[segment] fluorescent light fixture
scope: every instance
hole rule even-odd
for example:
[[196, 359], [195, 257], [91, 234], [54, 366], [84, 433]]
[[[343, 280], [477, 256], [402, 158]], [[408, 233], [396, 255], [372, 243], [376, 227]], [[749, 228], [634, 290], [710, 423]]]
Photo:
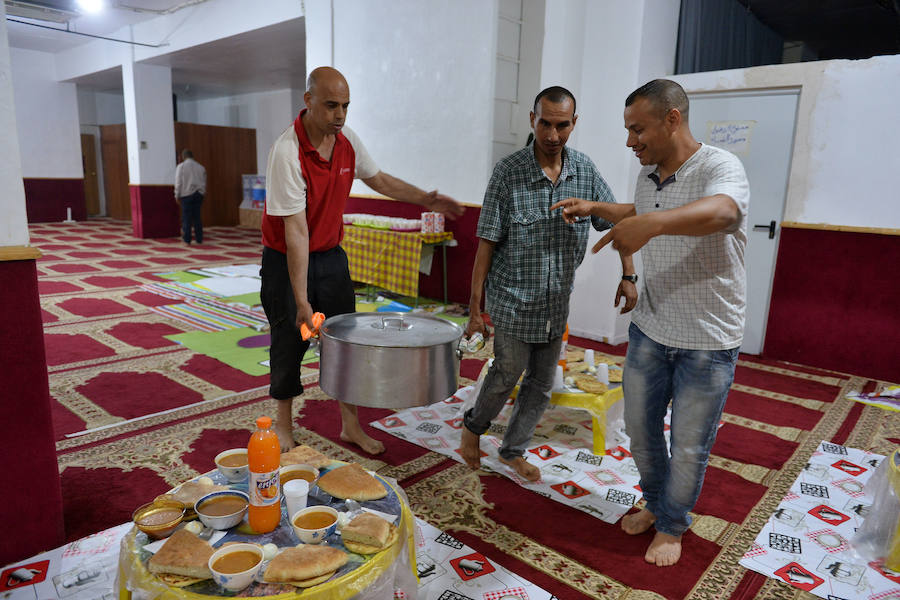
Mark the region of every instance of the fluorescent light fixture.
[[103, 10], [105, 4], [104, 0], [77, 0], [77, 4], [78, 8], [86, 13], [97, 13]]
[[19, 0], [6, 0], [5, 4], [7, 16], [13, 16], [58, 23], [66, 23], [71, 19], [79, 16], [78, 12], [55, 8], [37, 3]]

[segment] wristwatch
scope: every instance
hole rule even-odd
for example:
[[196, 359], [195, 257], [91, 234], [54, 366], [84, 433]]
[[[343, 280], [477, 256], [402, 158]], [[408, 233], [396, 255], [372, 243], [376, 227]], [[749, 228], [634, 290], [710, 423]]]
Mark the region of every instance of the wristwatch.
[[626, 280], [636, 284], [638, 280], [638, 275], [636, 274], [626, 275], [622, 274], [622, 280]]

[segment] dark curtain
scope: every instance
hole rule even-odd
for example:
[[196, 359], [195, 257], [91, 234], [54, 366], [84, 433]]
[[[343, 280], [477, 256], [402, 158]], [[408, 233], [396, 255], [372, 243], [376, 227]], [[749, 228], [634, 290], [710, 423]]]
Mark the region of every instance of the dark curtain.
[[782, 63], [783, 39], [771, 29], [756, 18], [748, 9], [736, 0], [682, 0], [679, 22], [678, 41], [676, 55], [676, 74], [689, 73]]

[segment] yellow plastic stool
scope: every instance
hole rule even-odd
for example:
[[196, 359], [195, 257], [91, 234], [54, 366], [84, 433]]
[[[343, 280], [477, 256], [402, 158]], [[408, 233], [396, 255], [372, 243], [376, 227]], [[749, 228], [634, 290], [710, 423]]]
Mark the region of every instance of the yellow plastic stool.
[[[553, 392], [551, 396], [551, 404], [587, 410], [592, 418], [593, 454], [601, 456], [605, 455], [606, 443], [606, 411], [624, 397], [621, 385], [601, 394], [592, 394], [584, 392]], [[516, 386], [510, 397], [516, 398], [520, 386]]]

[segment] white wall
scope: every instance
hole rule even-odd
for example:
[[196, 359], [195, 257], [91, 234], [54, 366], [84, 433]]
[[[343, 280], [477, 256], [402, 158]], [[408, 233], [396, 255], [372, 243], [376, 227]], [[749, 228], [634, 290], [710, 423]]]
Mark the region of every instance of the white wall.
[[[630, 92], [649, 79], [669, 75], [673, 70], [677, 28], [680, 3], [676, 0], [635, 0], [627, 3], [614, 0], [597, 0], [589, 2], [578, 1], [562, 4], [547, 2], [541, 86], [563, 85], [576, 95], [578, 120], [568, 144], [591, 157], [619, 202], [632, 203], [634, 181], [639, 165], [625, 145], [626, 136], [623, 121], [624, 100]], [[575, 286], [570, 304], [569, 330], [575, 335], [616, 343], [626, 341], [630, 315], [620, 315], [613, 305], [622, 270], [619, 255], [608, 246], [595, 256], [589, 249], [604, 234], [592, 232], [586, 257], [576, 273]], [[639, 253], [634, 258], [638, 273], [641, 273]]]
[[0, 246], [10, 246], [27, 245], [29, 241], [18, 137], [14, 95], [12, 80], [12, 70], [5, 15], [5, 3], [0, 8], [0, 130], [3, 134], [0, 138], [0, 216]]
[[256, 129], [257, 167], [258, 173], [265, 173], [268, 153], [275, 140], [293, 121], [302, 106], [295, 103], [299, 100], [302, 105], [302, 91], [286, 89], [281, 90], [198, 100], [178, 99], [178, 121], [210, 125]]
[[494, 122], [491, 164], [495, 163], [505, 156], [523, 147], [531, 130], [529, 116], [535, 96], [540, 89], [540, 70], [543, 48], [545, 1], [541, 0], [501, 0], [499, 4], [496, 73], [494, 93]]
[[900, 54], [855, 61], [840, 60], [766, 66], [686, 75], [675, 77], [689, 92], [754, 89], [794, 86], [801, 86], [793, 155], [784, 217], [786, 221], [863, 227], [900, 228], [900, 209], [897, 202], [896, 181], [899, 163], [896, 145], [900, 132], [896, 98], [900, 97]]
[[15, 98], [15, 118], [20, 133], [19, 146], [21, 160], [22, 176], [26, 178], [83, 178], [80, 144], [79, 120], [75, 83], [58, 83], [53, 76], [53, 55], [36, 51], [11, 48], [12, 70], [12, 81]]
[[[350, 86], [351, 104], [347, 124], [359, 134], [381, 169], [425, 189], [437, 189], [465, 202], [481, 202], [490, 171], [494, 65], [497, 15], [496, 1], [470, 0], [423, 2], [416, 0], [373, 2], [365, 0], [334, 0], [334, 66], [343, 72]], [[306, 14], [308, 71], [328, 56], [326, 34], [331, 29], [330, 10], [315, 11], [311, 2]], [[373, 193], [367, 186], [357, 181], [353, 192]]]
[[77, 92], [77, 98], [80, 123], [84, 125], [99, 125], [120, 124], [125, 122], [124, 98], [122, 92], [101, 92], [79, 86]]
[[133, 185], [174, 185], [174, 172], [176, 165], [172, 97], [172, 82], [171, 69], [166, 66], [138, 63], [126, 63], [122, 65], [126, 128], [126, 143], [129, 166], [129, 183]]

